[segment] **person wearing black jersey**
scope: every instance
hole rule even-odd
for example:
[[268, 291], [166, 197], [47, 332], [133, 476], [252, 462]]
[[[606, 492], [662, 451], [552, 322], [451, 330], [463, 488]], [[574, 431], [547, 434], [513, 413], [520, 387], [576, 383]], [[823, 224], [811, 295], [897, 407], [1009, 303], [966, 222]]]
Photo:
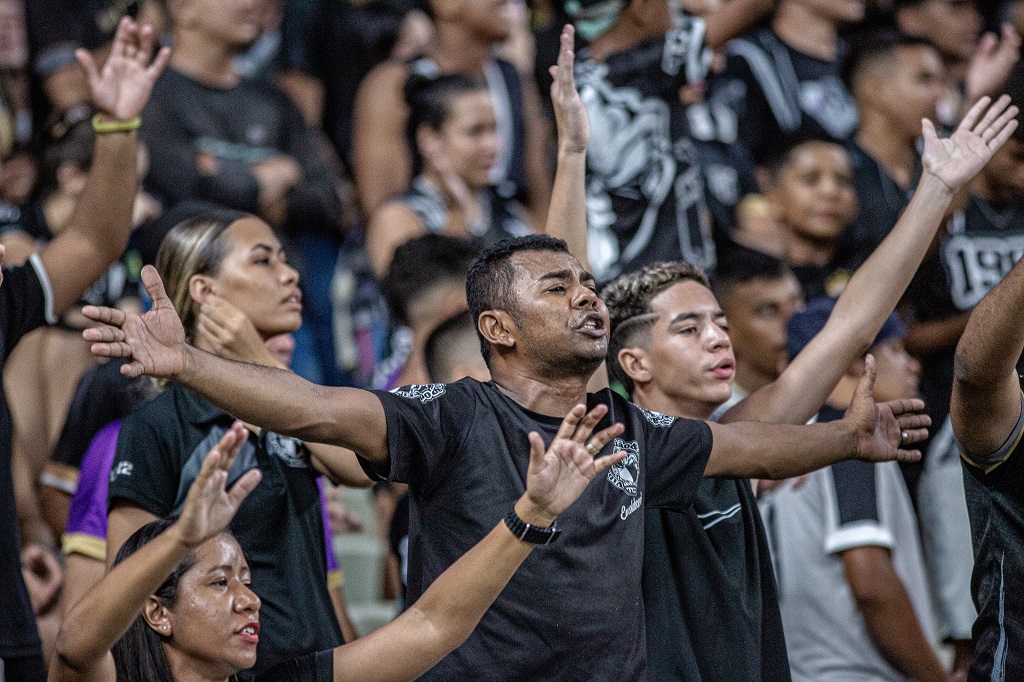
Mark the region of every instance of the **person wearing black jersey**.
[[[152, 521], [127, 539], [111, 572], [89, 591], [67, 616], [59, 637], [58, 656], [49, 676], [50, 681], [140, 682], [144, 679], [184, 680], [201, 678], [226, 682], [255, 662], [260, 630], [258, 584], [252, 584], [249, 567], [237, 541], [227, 528], [242, 502], [261, 480], [260, 471], [248, 469], [227, 489], [231, 468], [249, 433], [237, 420], [204, 458], [178, 518]], [[370, 635], [355, 642], [283, 662], [255, 678], [263, 682], [332, 682], [336, 680], [412, 680], [465, 639], [501, 590], [538, 543], [535, 529], [523, 529], [510, 520], [502, 521], [437, 580], [408, 611]], [[537, 432], [529, 435], [530, 462], [525, 491], [516, 507], [534, 505], [555, 516], [573, 504], [594, 477], [626, 456], [622, 451], [595, 459], [587, 448], [601, 448], [622, 428], [617, 425], [590, 435], [606, 408], [600, 406], [587, 413], [580, 404], [569, 413], [547, 450]]]
[[[647, 508], [643, 585], [648, 634], [649, 673], [653, 679], [704, 680], [789, 680], [777, 591], [764, 530], [748, 481], [704, 479], [689, 510]], [[925, 125], [925, 170], [912, 203], [884, 242], [852, 277], [824, 328], [776, 379], [765, 383], [725, 412], [720, 422], [754, 419], [771, 423], [802, 424], [816, 413], [851, 363], [867, 349], [909, 283], [956, 190], [969, 180], [1014, 131], [1016, 110], [1005, 96], [983, 116], [988, 100], [978, 103], [951, 140], [938, 140], [932, 125]], [[736, 368], [726, 318], [702, 273], [687, 263], [665, 263], [616, 279], [604, 291], [611, 312], [610, 372], [630, 391], [637, 406], [671, 415], [705, 419], [729, 399]], [[774, 347], [760, 351], [769, 357], [777, 355]]]
[[[506, 513], [522, 492], [528, 463], [518, 456], [530, 430], [554, 437], [562, 418], [581, 401], [608, 411], [602, 424], [617, 423], [613, 447], [629, 453], [558, 520], [567, 527], [560, 541], [534, 556], [500, 596], [469, 640], [430, 671], [424, 679], [459, 679], [483, 675], [529, 679], [643, 679], [645, 672], [645, 634], [640, 590], [645, 506], [687, 509], [703, 476], [783, 478], [852, 457], [873, 461], [915, 459], [920, 454], [900, 447], [923, 436], [922, 418], [904, 411], [913, 405], [876, 405], [870, 397], [870, 380], [864, 381], [846, 418], [827, 425], [783, 426], [746, 422], [726, 426], [673, 417], [635, 407], [610, 390], [588, 395], [585, 388], [607, 354], [608, 313], [592, 278], [559, 239], [538, 235], [503, 242], [482, 255], [468, 273], [467, 296], [493, 380], [485, 384], [469, 378], [450, 384], [414, 385], [389, 393], [316, 386], [289, 373], [233, 362], [191, 348], [155, 271], [147, 266], [142, 274], [155, 306], [144, 317], [106, 308], [86, 308], [86, 315], [102, 324], [84, 333], [96, 355], [128, 358], [125, 375], [151, 374], [170, 378], [196, 391], [230, 414], [278, 433], [350, 447], [373, 475], [409, 482], [411, 497], [409, 599], [413, 600]], [[560, 152], [549, 222], [571, 222], [575, 230], [586, 230], [583, 183], [589, 130], [585, 109], [573, 82], [572, 26], [565, 27], [552, 97], [556, 105]], [[516, 505], [518, 518], [550, 535], [556, 532], [554, 515], [535, 504]]]
[[952, 427], [964, 465], [964, 482], [974, 550], [973, 597], [979, 614], [973, 628], [974, 656], [968, 680], [1015, 680], [1024, 677], [1024, 522], [1024, 461], [1020, 445], [1024, 419], [1020, 378], [1016, 367], [1024, 349], [1024, 327], [1020, 322], [1024, 313], [1024, 266], [1019, 262], [974, 308], [956, 350], [950, 412]]

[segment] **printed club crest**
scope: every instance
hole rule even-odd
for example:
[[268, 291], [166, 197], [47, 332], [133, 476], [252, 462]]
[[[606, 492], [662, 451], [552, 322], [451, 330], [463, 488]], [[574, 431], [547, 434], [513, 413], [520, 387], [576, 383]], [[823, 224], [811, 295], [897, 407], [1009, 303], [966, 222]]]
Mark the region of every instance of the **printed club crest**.
[[401, 396], [412, 399], [417, 399], [424, 404], [437, 398], [444, 394], [446, 389], [444, 384], [434, 383], [435, 384], [413, 385], [395, 389], [391, 392]]
[[624, 450], [628, 453], [625, 459], [613, 465], [608, 472], [608, 480], [617, 488], [623, 491], [630, 496], [635, 498], [638, 493], [638, 488], [640, 476], [639, 469], [639, 446], [637, 441], [625, 441], [617, 437], [613, 442], [613, 452]]
[[636, 406], [644, 415], [648, 422], [654, 426], [659, 427], [668, 427], [672, 425], [676, 419], [675, 417], [652, 411]]

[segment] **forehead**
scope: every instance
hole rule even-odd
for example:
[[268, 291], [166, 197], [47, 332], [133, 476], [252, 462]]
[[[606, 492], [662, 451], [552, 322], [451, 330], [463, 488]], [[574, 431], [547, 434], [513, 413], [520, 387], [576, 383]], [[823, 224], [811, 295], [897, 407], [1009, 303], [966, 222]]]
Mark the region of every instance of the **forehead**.
[[270, 227], [261, 219], [249, 216], [238, 220], [230, 224], [224, 234], [234, 248], [248, 250], [258, 244], [268, 245], [276, 250], [282, 246]]
[[651, 299], [651, 310], [659, 315], [661, 320], [670, 320], [678, 315], [687, 313], [716, 314], [721, 310], [718, 300], [709, 289], [695, 280], [685, 280], [674, 284]]
[[755, 305], [760, 302], [771, 301], [788, 301], [797, 298], [802, 299], [802, 293], [799, 282], [790, 272], [780, 277], [764, 278], [755, 278], [745, 281], [736, 283], [729, 286], [723, 298], [723, 303], [729, 304], [744, 303]]
[[228, 533], [221, 533], [216, 536], [207, 540], [198, 546], [196, 550], [196, 556], [197, 562], [190, 572], [199, 575], [205, 574], [218, 566], [230, 566], [237, 569], [248, 568], [244, 555], [236, 539]]
[[823, 169], [850, 173], [851, 167], [849, 156], [845, 149], [840, 145], [834, 143], [822, 141], [815, 141], [803, 144], [794, 149], [790, 157], [790, 161], [786, 168], [792, 170]]
[[468, 117], [481, 118], [479, 117], [494, 118], [494, 108], [489, 91], [482, 89], [467, 91], [455, 95], [450, 102], [450, 112], [453, 119]]
[[508, 259], [512, 265], [517, 280], [532, 283], [551, 273], [567, 271], [578, 276], [585, 271], [575, 257], [568, 253], [548, 250], [533, 250], [517, 252]]

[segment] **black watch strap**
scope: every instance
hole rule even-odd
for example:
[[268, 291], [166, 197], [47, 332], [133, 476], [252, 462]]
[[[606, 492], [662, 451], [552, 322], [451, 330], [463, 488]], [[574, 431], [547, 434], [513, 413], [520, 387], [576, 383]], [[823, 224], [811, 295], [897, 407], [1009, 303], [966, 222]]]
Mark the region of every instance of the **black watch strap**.
[[554, 523], [549, 527], [545, 528], [534, 526], [524, 521], [518, 516], [513, 508], [504, 519], [504, 522], [512, 534], [520, 540], [534, 544], [548, 544], [557, 539], [561, 532]]

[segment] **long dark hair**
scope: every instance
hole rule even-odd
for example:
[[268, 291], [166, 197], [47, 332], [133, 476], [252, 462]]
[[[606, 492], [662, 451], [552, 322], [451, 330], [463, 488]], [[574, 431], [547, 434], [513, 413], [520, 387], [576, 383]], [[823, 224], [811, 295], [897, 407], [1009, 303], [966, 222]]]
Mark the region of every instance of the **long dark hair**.
[[[118, 682], [174, 682], [162, 646], [162, 639], [147, 623], [141, 613], [112, 648]], [[174, 523], [175, 517], [149, 522], [131, 535], [119, 549], [114, 562], [114, 567], [135, 553]], [[193, 550], [177, 565], [153, 595], [165, 606], [172, 609], [177, 599], [180, 578], [197, 563], [197, 554]]]

